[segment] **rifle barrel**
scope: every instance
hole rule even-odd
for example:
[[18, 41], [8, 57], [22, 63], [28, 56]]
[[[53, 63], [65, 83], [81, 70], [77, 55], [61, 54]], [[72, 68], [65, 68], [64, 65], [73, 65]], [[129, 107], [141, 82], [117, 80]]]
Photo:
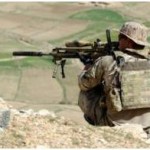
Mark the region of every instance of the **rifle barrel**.
[[28, 51], [14, 51], [13, 54], [13, 56], [35, 56], [40, 57], [45, 55], [46, 56], [50, 56], [50, 55], [58, 59], [65, 58], [78, 58], [78, 55], [74, 52], [70, 52], [66, 53], [62, 52], [55, 53], [57, 52], [47, 53], [40, 52]]
[[14, 53], [13, 51], [13, 56], [40, 56], [47, 55], [49, 54], [45, 54], [41, 52], [27, 51], [15, 51]]

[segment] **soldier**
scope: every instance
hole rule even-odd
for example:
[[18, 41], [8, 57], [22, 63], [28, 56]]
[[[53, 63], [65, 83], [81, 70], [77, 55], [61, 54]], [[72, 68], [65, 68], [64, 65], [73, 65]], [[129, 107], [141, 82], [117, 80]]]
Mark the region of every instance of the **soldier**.
[[148, 53], [148, 48], [145, 48], [150, 45], [147, 41], [147, 37], [148, 29], [144, 25], [134, 22], [126, 22], [122, 27], [119, 32], [119, 47], [120, 51], [115, 53], [115, 57], [110, 55], [103, 56], [96, 59], [92, 65], [86, 64], [84, 69], [78, 77], [78, 81], [80, 89], [79, 99], [78, 103], [82, 111], [83, 111], [85, 120], [89, 123], [93, 125], [106, 126], [113, 126], [120, 125], [125, 123], [138, 124], [142, 125], [145, 132], [150, 136], [150, 65]]

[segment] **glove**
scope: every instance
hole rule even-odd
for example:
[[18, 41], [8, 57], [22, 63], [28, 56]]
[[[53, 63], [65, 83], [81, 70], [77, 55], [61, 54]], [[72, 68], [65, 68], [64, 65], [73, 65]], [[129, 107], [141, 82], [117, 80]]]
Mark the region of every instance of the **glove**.
[[89, 65], [93, 64], [93, 60], [90, 55], [77, 52], [77, 54], [81, 62], [85, 65]]

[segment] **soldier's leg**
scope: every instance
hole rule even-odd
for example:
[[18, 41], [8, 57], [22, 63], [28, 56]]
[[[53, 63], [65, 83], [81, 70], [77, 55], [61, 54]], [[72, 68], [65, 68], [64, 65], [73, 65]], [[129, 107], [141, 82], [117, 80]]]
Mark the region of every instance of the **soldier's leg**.
[[88, 116], [89, 115], [84, 114], [84, 118], [89, 124], [94, 125], [95, 125], [95, 123], [93, 119]]

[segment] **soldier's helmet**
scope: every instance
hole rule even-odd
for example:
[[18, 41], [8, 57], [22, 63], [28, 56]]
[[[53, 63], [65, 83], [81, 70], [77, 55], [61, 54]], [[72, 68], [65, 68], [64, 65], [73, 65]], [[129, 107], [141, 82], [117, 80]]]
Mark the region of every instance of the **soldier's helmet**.
[[147, 42], [148, 32], [148, 28], [142, 24], [135, 22], [126, 22], [126, 24], [125, 22], [120, 30], [120, 33], [126, 36], [137, 44], [145, 46], [150, 46], [150, 43]]

